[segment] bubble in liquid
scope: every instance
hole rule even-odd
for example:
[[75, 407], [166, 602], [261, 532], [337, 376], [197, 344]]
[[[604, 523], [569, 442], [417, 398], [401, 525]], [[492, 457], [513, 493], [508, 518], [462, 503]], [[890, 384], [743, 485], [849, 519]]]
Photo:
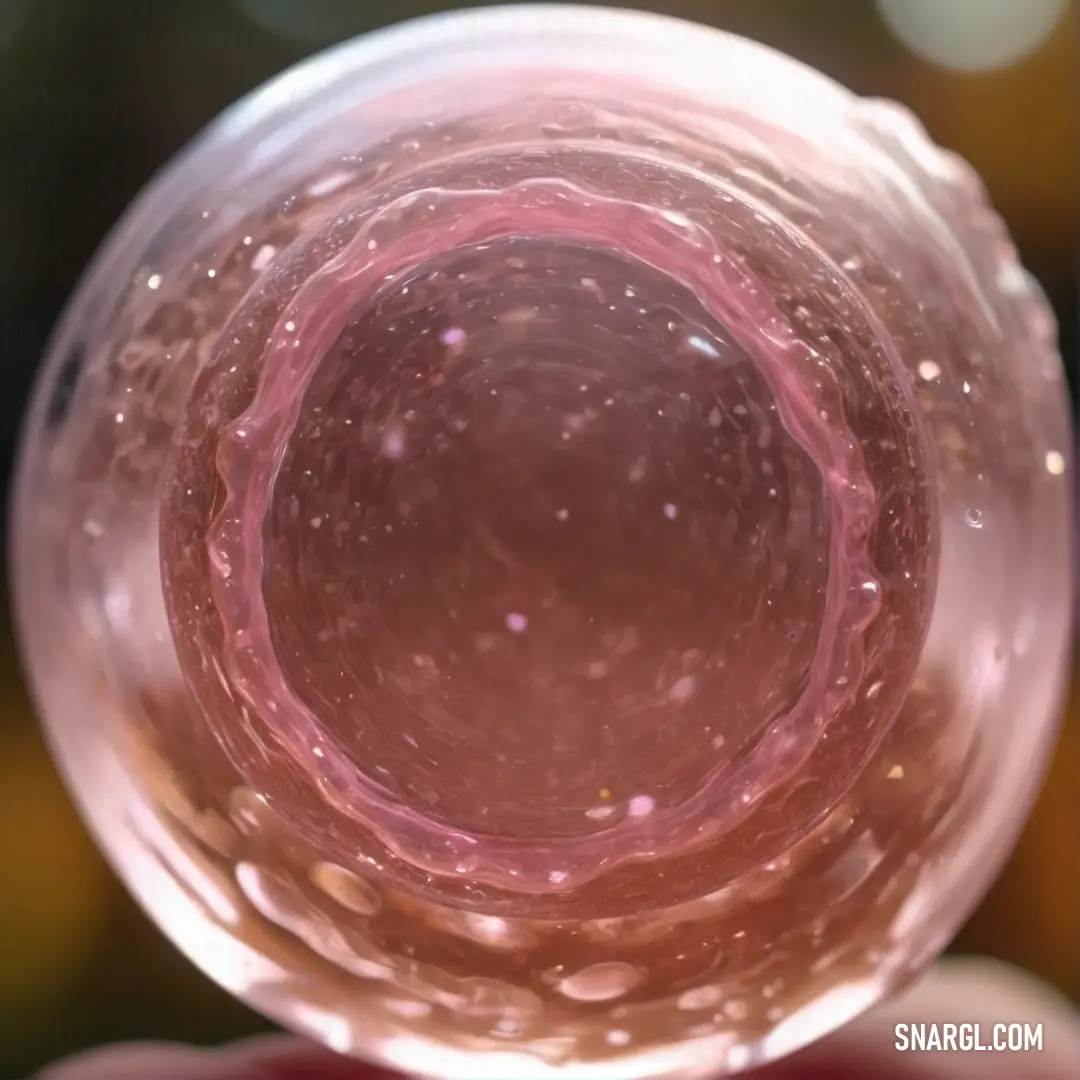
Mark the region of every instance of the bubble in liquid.
[[121, 874], [155, 919], [209, 975], [264, 1012], [339, 1049], [421, 1074], [474, 1079], [483, 1061], [519, 1077], [600, 1076], [614, 1057], [628, 1078], [725, 1062], [732, 1073], [827, 1033], [840, 998], [866, 1007], [935, 955], [1003, 858], [1052, 736], [1067, 625], [1069, 439], [1049, 311], [963, 165], [936, 150], [901, 108], [862, 101], [807, 69], [743, 40], [652, 15], [514, 7], [421, 20], [326, 54], [257, 94], [160, 179], [99, 258], [59, 330], [24, 443], [16, 524], [17, 601], [28, 663], [65, 773]]

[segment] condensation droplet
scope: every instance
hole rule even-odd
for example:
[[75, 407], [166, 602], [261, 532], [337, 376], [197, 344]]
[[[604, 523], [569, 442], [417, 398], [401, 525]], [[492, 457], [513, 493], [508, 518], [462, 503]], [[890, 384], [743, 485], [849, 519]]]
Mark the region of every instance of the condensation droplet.
[[380, 455], [388, 460], [399, 461], [405, 456], [407, 443], [407, 432], [404, 424], [398, 419], [389, 424], [384, 432], [380, 448]]
[[381, 898], [376, 890], [356, 874], [336, 864], [328, 862], [318, 862], [311, 869], [309, 875], [311, 882], [343, 907], [359, 915], [369, 916], [376, 915], [382, 906]]
[[643, 973], [636, 967], [624, 962], [602, 962], [593, 965], [561, 980], [557, 986], [558, 992], [569, 999], [585, 1002], [595, 1002], [612, 1000], [621, 997], [642, 982]]
[[1066, 460], [1063, 454], [1057, 451], [1049, 451], [1045, 457], [1045, 465], [1046, 471], [1052, 475], [1057, 476], [1063, 475], [1066, 470]]
[[482, 913], [467, 912], [450, 909], [435, 909], [428, 917], [429, 922], [440, 930], [496, 950], [507, 952], [521, 952], [532, 948], [537, 942], [537, 934], [519, 920], [499, 917]]
[[692, 988], [680, 994], [676, 1000], [676, 1007], [684, 1011], [694, 1011], [716, 1007], [722, 999], [722, 993], [719, 987], [709, 985]]
[[382, 1002], [383, 1008], [395, 1015], [407, 1020], [417, 1020], [426, 1018], [432, 1014], [433, 1006], [428, 1002], [413, 998], [389, 998]]
[[723, 1005], [722, 1010], [723, 1014], [729, 1019], [735, 1022], [738, 1022], [745, 1019], [749, 1013], [749, 1008], [745, 1001], [736, 998], [728, 1001]]
[[684, 675], [675, 681], [670, 688], [667, 695], [669, 700], [674, 703], [681, 703], [686, 701], [693, 696], [696, 689], [697, 683], [695, 676], [691, 675]]
[[250, 788], [242, 786], [234, 789], [229, 796], [230, 817], [234, 825], [241, 833], [250, 836], [260, 831], [265, 825], [269, 812], [269, 808], [264, 798]]
[[271, 245], [262, 245], [256, 253], [251, 262], [251, 269], [256, 272], [261, 272], [269, 266], [276, 253], [276, 248]]

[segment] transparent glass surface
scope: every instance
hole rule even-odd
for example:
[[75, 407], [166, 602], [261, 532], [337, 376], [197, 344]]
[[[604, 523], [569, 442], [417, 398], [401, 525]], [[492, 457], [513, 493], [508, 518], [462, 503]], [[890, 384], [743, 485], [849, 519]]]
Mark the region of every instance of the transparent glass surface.
[[97, 839], [144, 908], [208, 975], [264, 1013], [337, 1049], [438, 1079], [693, 1076], [768, 1062], [842, 1025], [932, 961], [998, 871], [1036, 789], [1054, 731], [1068, 627], [1070, 440], [1053, 317], [967, 165], [936, 147], [900, 106], [858, 99], [813, 71], [753, 43], [657, 16], [530, 5], [424, 19], [344, 45], [295, 69], [229, 111], [147, 188], [96, 258], [56, 333], [26, 428], [15, 513], [15, 584], [24, 652], [55, 754]]

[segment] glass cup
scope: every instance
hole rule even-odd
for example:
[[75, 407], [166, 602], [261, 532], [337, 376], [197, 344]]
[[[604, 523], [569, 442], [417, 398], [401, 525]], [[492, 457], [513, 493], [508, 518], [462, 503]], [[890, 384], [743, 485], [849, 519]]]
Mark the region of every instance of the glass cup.
[[1053, 317], [968, 165], [936, 147], [900, 106], [860, 99], [808, 68], [747, 40], [655, 15], [528, 5], [424, 18], [350, 42], [301, 65], [229, 110], [146, 189], [100, 251], [56, 331], [32, 405], [21, 454], [14, 535], [15, 590], [24, 654], [57, 761], [101, 846], [145, 910], [207, 975], [265, 1014], [336, 1049], [440, 1080], [692, 1076], [769, 1062], [837, 1028], [913, 976], [941, 950], [1000, 868], [1038, 786], [1056, 724], [1069, 623], [1069, 430]]

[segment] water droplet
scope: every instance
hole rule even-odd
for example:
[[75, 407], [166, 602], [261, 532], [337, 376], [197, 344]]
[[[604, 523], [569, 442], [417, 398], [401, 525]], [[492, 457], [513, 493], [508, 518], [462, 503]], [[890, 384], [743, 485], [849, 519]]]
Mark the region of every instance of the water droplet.
[[262, 830], [269, 821], [269, 808], [265, 799], [250, 788], [241, 786], [234, 789], [229, 797], [230, 818], [237, 829], [246, 835], [252, 835]]
[[622, 996], [641, 982], [643, 974], [639, 969], [623, 962], [599, 962], [561, 980], [556, 988], [562, 995], [575, 1001], [592, 1002], [612, 1000]]
[[723, 1006], [723, 1013], [730, 1019], [737, 1022], [743, 1020], [748, 1016], [749, 1010], [747, 1004], [743, 1001], [739, 999], [732, 999]]
[[669, 700], [674, 703], [679, 703], [684, 702], [693, 696], [697, 685], [697, 681], [694, 675], [689, 674], [681, 677], [674, 682], [670, 688], [667, 695]]
[[416, 999], [407, 998], [395, 999], [391, 998], [383, 1001], [383, 1007], [388, 1011], [407, 1020], [416, 1020], [429, 1017], [434, 1007], [428, 1002]]
[[703, 986], [690, 989], [680, 994], [676, 1001], [677, 1008], [684, 1011], [695, 1011], [717, 1006], [722, 998], [722, 993], [717, 986]]
[[396, 461], [400, 460], [405, 456], [407, 441], [407, 434], [405, 426], [399, 419], [390, 423], [384, 432], [380, 447], [380, 454], [385, 458]]
[[518, 952], [531, 948], [536, 942], [536, 935], [517, 921], [480, 913], [467, 913], [450, 909], [433, 912], [430, 918], [431, 924], [444, 931], [500, 951]]
[[382, 907], [381, 898], [376, 890], [356, 874], [336, 864], [328, 862], [318, 862], [310, 869], [309, 876], [312, 883], [343, 907], [359, 915], [368, 916], [376, 914]]
[[698, 352], [714, 359], [719, 357], [719, 352], [709, 341], [699, 336], [695, 335], [687, 338], [686, 343], [691, 350]]
[[981, 509], [975, 508], [969, 508], [965, 515], [966, 524], [972, 528], [979, 529], [983, 528], [983, 513]]
[[271, 245], [263, 245], [256, 253], [251, 262], [251, 269], [257, 273], [262, 271], [268, 267], [276, 254], [276, 248]]

